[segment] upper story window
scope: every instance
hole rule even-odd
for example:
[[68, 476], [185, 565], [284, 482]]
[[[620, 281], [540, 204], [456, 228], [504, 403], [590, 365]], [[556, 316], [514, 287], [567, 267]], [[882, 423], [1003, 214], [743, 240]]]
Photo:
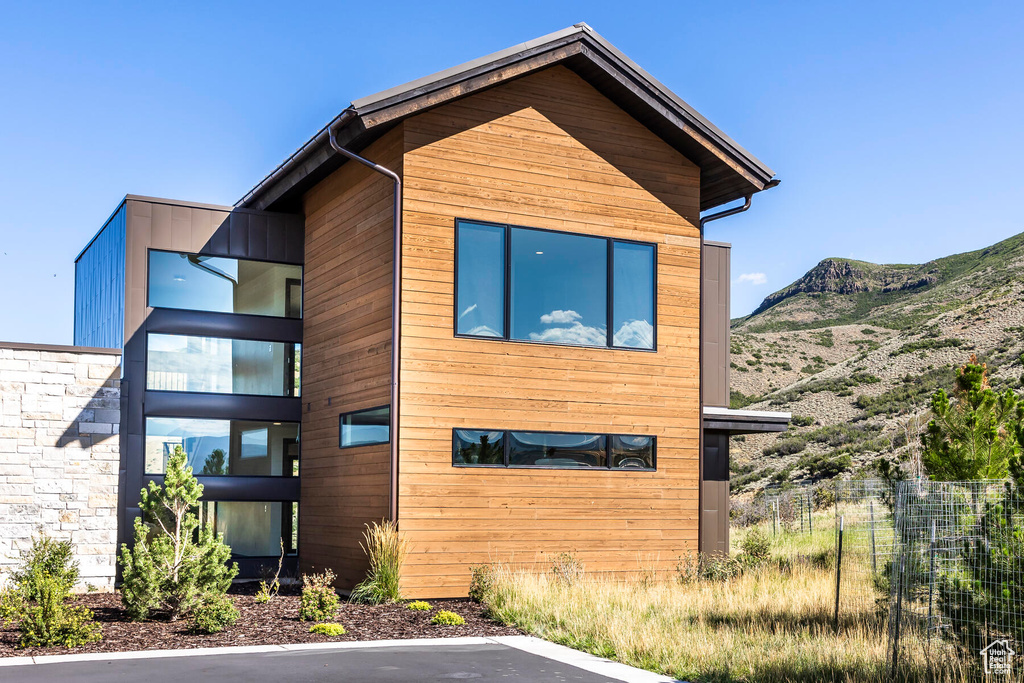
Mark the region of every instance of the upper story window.
[[302, 266], [240, 259], [151, 250], [149, 254], [149, 306], [167, 308], [294, 318], [302, 318]]
[[290, 343], [151, 333], [147, 342], [147, 390], [154, 390], [276, 396], [300, 396], [299, 375], [301, 344]]
[[655, 290], [656, 251], [655, 245], [521, 227], [488, 224], [459, 220], [456, 227], [456, 334], [461, 336], [596, 347], [655, 349]]

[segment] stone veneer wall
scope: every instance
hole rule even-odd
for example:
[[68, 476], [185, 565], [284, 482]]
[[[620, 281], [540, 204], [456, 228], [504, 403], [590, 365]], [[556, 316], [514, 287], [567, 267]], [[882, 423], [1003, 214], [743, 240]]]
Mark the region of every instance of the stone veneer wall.
[[80, 590], [90, 585], [106, 590], [114, 588], [117, 523], [120, 406], [120, 352], [112, 350], [0, 343], [0, 583], [4, 583], [4, 570], [18, 563], [20, 551], [30, 545], [32, 536], [42, 528], [55, 538], [72, 540], [80, 566]]

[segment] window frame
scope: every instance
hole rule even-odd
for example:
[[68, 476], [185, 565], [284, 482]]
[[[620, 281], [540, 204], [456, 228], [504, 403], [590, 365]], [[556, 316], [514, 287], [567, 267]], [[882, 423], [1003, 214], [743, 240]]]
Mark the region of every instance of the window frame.
[[[208, 254], [170, 249], [154, 248], [147, 248], [146, 253], [145, 293], [146, 307], [156, 309], [172, 311], [185, 311], [216, 315], [243, 316], [253, 318], [263, 318], [271, 320], [302, 320], [305, 314], [304, 305], [304, 299], [305, 265], [301, 264], [265, 259], [216, 254]], [[299, 283], [301, 292], [299, 317], [281, 316], [265, 314], [216, 311], [211, 311], [207, 309], [155, 306], [151, 302], [151, 254], [155, 252], [166, 253], [189, 256], [230, 259], [237, 261], [250, 261], [275, 265], [296, 267], [300, 269], [301, 277], [297, 279]], [[286, 282], [293, 283], [297, 278], [286, 278]], [[288, 294], [286, 289], [286, 300]]]
[[[453, 276], [453, 333], [455, 338], [511, 342], [572, 348], [597, 349], [658, 353], [658, 243], [574, 232], [463, 218], [455, 218]], [[513, 229], [525, 230], [605, 240], [606, 247], [606, 345], [598, 346], [518, 339], [511, 337], [511, 306], [512, 294], [511, 279], [512, 261], [511, 242]], [[460, 226], [464, 223], [504, 228], [504, 278], [502, 298], [504, 335], [500, 337], [465, 334], [458, 331], [459, 309], [459, 292]], [[614, 345], [614, 247], [615, 243], [632, 244], [653, 248], [652, 281], [652, 349]]]
[[[346, 450], [356, 448], [371, 446], [376, 446], [390, 444], [393, 437], [391, 433], [390, 411], [391, 407], [390, 404], [385, 404], [363, 409], [348, 411], [339, 414], [339, 429], [338, 446], [339, 450]], [[382, 441], [345, 445], [342, 444], [342, 430], [344, 418], [348, 416], [380, 410], [388, 409], [388, 440]]]
[[272, 424], [276, 422], [281, 424], [296, 425], [298, 437], [295, 441], [299, 449], [298, 461], [299, 465], [299, 471], [298, 476], [284, 469], [287, 458], [285, 453], [282, 465], [282, 474], [274, 475], [246, 474], [242, 475], [228, 474], [204, 474], [193, 471], [193, 475], [197, 477], [210, 477], [223, 478], [230, 481], [252, 479], [296, 479], [300, 477], [302, 468], [301, 459], [301, 421], [289, 420], [259, 420], [235, 417], [227, 418], [213, 418], [205, 416], [189, 416], [154, 414], [145, 414], [143, 418], [142, 435], [143, 453], [142, 462], [143, 476], [149, 478], [166, 476], [166, 472], [157, 473], [146, 471], [146, 441], [148, 434], [148, 419], [153, 418], [157, 419], [198, 420], [213, 420], [229, 423], [229, 434], [231, 422], [258, 422]]
[[[452, 428], [452, 466], [458, 468], [493, 470], [498, 469], [523, 469], [569, 471], [624, 472], [657, 472], [657, 436], [649, 434], [627, 434], [608, 432], [604, 433], [525, 429], [491, 429], [475, 428]], [[605, 460], [607, 464], [602, 467], [559, 467], [539, 465], [514, 465], [510, 463], [511, 437], [512, 432], [518, 433], [567, 435], [574, 436], [605, 436]], [[455, 461], [457, 431], [502, 432], [503, 464], [477, 464], [459, 463]], [[651, 439], [652, 451], [652, 468], [625, 468], [612, 466], [612, 437], [642, 437]]]

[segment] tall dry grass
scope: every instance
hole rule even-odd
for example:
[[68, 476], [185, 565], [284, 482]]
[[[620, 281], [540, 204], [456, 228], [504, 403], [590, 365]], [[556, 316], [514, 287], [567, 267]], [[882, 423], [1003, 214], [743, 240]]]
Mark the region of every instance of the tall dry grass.
[[[682, 583], [673, 576], [652, 574], [650, 569], [639, 568], [633, 581], [588, 572], [569, 583], [552, 573], [542, 574], [506, 565], [495, 565], [485, 600], [495, 618], [551, 641], [687, 681], [745, 681], [756, 682], [825, 681], [958, 681], [963, 677], [955, 671], [930, 671], [923, 659], [905, 661], [896, 679], [889, 675], [884, 615], [867, 599], [860, 610], [842, 613], [838, 633], [833, 626], [834, 572], [810, 562], [773, 563], [724, 581], [699, 580]], [[874, 591], [869, 583], [862, 590]]]
[[409, 547], [408, 542], [399, 532], [396, 524], [392, 521], [385, 520], [379, 523], [367, 524], [364, 533], [364, 543], [360, 541], [360, 546], [368, 556], [370, 565], [366, 579], [355, 586], [350, 595], [350, 601], [376, 604], [401, 601], [400, 581], [402, 567], [408, 554]]

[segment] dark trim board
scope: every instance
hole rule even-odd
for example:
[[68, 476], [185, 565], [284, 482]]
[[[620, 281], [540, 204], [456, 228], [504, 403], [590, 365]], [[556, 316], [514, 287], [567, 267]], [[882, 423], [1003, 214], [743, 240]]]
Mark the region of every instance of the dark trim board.
[[739, 434], [773, 432], [784, 432], [788, 430], [791, 414], [783, 412], [751, 411], [735, 410], [705, 406], [703, 410], [702, 428], [706, 431], [724, 431], [734, 435]]

